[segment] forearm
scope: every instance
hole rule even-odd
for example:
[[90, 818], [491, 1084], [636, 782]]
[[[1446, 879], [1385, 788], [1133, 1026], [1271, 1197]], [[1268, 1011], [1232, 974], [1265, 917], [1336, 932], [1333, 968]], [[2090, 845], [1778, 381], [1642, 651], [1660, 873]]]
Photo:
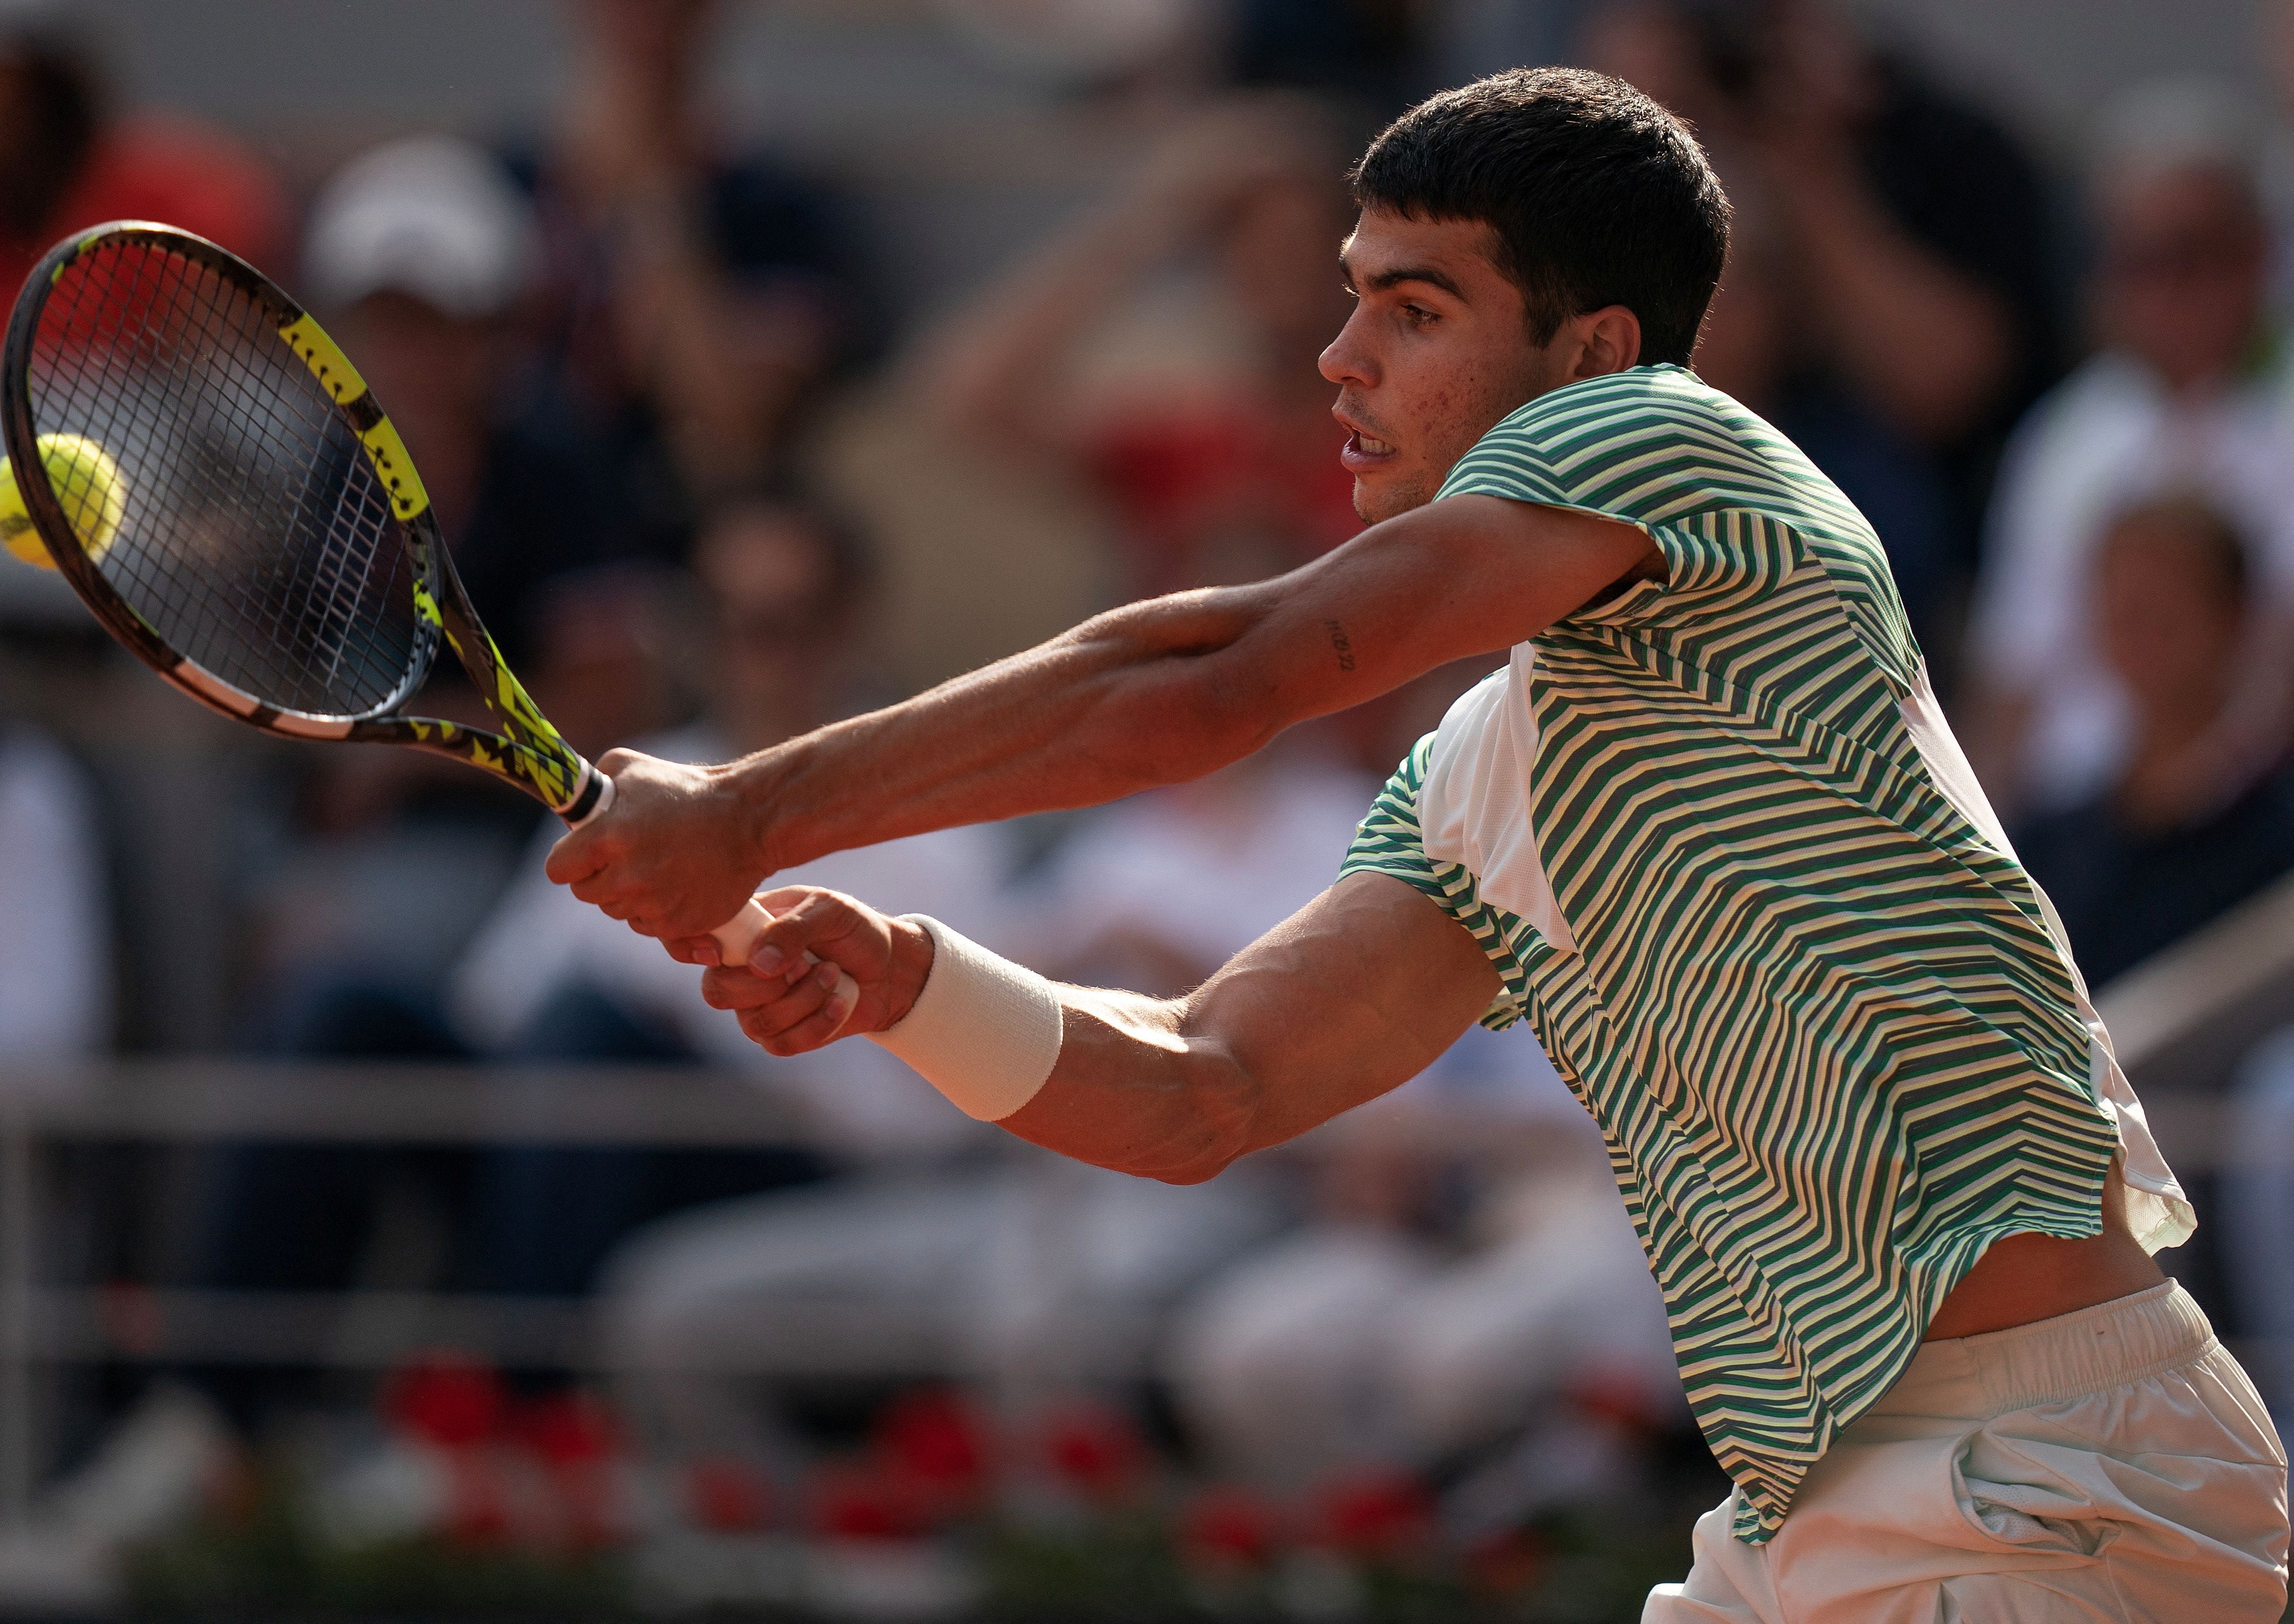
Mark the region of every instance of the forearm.
[[599, 759], [616, 788], [611, 809], [561, 839], [548, 862], [549, 877], [633, 927], [704, 957], [716, 949], [702, 938], [732, 917], [764, 876], [829, 853], [956, 825], [1088, 805], [1198, 776], [1248, 754], [1292, 724], [1365, 702], [1452, 659], [1513, 646], [1657, 558], [1646, 533], [1610, 520], [1485, 497], [1452, 497], [1380, 524], [1322, 557], [1273, 581], [1174, 595], [1112, 611], [1062, 637], [894, 707], [834, 726], [725, 767], [683, 767], [621, 750]]
[[1064, 1035], [1057, 1066], [1037, 1096], [998, 1125], [1016, 1136], [1084, 1162], [1137, 1176], [1184, 1184], [1206, 1181], [1261, 1142], [1258, 1081], [1214, 1035], [1192, 1027], [1185, 1000], [1159, 1000], [1127, 992], [1061, 987]]
[[1238, 955], [1200, 988], [1178, 1001], [1058, 985], [983, 950], [935, 920], [891, 919], [853, 898], [809, 887], [785, 888], [761, 899], [773, 919], [747, 965], [708, 970], [703, 995], [714, 1006], [737, 1011], [747, 1034], [776, 1055], [802, 1054], [842, 1036], [865, 1033], [904, 1060], [967, 1114], [1081, 1161], [1175, 1183], [1205, 1181], [1246, 1153], [1288, 1140], [1401, 1084], [1439, 1057], [1496, 994], [1497, 975], [1473, 937], [1416, 889], [1385, 875], [1352, 875]]
[[622, 343], [664, 411], [673, 448], [685, 474], [700, 485], [734, 483], [756, 472], [785, 408], [803, 382], [826, 361], [826, 342], [777, 346], [790, 353], [759, 356], [747, 313], [706, 242], [699, 215], [703, 206], [687, 182], [676, 178], [647, 188], [622, 205], [617, 222], [615, 298]]
[[1252, 945], [1192, 995], [1171, 1002], [1080, 988], [1060, 988], [1064, 1026], [1057, 1064], [1032, 1099], [1000, 1123], [1020, 1137], [1098, 1165], [1180, 1184], [1214, 1177], [1240, 1157], [1287, 1141], [1397, 1086], [1431, 1065], [1491, 1002], [1497, 977], [1475, 940], [1421, 895], [1381, 874], [1346, 879]]

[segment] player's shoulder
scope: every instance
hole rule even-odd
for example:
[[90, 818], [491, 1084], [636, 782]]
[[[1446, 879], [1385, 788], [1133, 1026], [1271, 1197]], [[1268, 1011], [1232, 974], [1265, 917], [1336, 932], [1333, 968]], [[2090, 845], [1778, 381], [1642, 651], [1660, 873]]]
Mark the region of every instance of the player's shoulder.
[[1663, 365], [1638, 367], [1569, 384], [1531, 400], [1496, 424], [1457, 466], [1460, 473], [1484, 467], [1511, 467], [1566, 482], [1590, 460], [1607, 461], [1631, 446], [1680, 434], [1727, 432], [1727, 408], [1733, 403], [1682, 367]]
[[1741, 505], [1775, 511], [1795, 509], [1823, 495], [1824, 483], [1787, 440], [1745, 407], [1679, 365], [1643, 366], [1565, 386], [1527, 402], [1497, 424], [1453, 468], [1442, 494], [1480, 492], [1583, 508], [1647, 522], [1673, 521], [1699, 509]]

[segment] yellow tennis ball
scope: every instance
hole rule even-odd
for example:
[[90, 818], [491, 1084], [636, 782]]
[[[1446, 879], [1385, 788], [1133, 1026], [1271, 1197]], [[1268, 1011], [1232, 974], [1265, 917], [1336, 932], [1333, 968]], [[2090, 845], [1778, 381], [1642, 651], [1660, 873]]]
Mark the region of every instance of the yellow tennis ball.
[[[110, 544], [124, 513], [125, 488], [117, 463], [98, 443], [83, 436], [60, 434], [40, 436], [38, 443], [48, 481], [89, 558], [100, 558]], [[0, 546], [20, 560], [45, 568], [54, 568], [25, 508], [13, 474], [5, 459], [0, 459]]]

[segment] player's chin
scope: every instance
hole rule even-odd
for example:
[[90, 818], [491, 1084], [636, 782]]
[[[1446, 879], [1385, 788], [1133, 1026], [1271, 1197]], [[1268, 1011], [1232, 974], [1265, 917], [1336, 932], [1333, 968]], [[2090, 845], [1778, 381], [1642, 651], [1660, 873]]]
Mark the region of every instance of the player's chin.
[[1374, 524], [1423, 506], [1432, 498], [1432, 488], [1411, 471], [1386, 467], [1372, 473], [1356, 473], [1351, 501], [1358, 517], [1366, 524]]

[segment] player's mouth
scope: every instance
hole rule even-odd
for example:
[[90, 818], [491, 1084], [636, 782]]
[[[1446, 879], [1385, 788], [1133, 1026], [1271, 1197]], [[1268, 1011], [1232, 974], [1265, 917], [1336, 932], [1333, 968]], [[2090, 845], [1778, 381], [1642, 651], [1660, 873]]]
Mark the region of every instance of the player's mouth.
[[1341, 464], [1351, 473], [1358, 475], [1376, 470], [1392, 459], [1396, 453], [1395, 447], [1390, 443], [1355, 428], [1350, 430], [1340, 453]]

